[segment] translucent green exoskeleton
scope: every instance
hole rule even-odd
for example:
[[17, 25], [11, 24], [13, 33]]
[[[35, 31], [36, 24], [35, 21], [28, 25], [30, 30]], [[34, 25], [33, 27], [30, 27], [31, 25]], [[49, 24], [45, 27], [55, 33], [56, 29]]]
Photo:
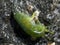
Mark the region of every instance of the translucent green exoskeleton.
[[[49, 32], [48, 28], [47, 30], [46, 28], [43, 24], [42, 26], [42, 23], [39, 22], [38, 24], [34, 22], [36, 21], [32, 20], [32, 19], [33, 18], [28, 15], [22, 12], [16, 12], [14, 16], [14, 17], [18, 24], [22, 27], [24, 31], [32, 37], [36, 38], [35, 39], [39, 37], [44, 37], [45, 36], [45, 32]], [[38, 21], [39, 21], [39, 20], [38, 19]]]
[[[24, 10], [22, 11], [22, 9], [18, 8], [19, 6], [18, 6], [17, 0], [15, 0], [13, 7], [14, 6], [13, 9], [14, 11], [13, 12], [14, 13], [14, 18], [17, 22], [27, 34], [30, 35], [31, 37], [35, 39], [39, 38], [39, 37], [45, 37], [45, 32], [48, 32], [52, 34], [54, 34], [46, 28], [46, 26], [42, 24], [38, 19], [35, 21], [35, 18], [34, 17], [36, 16], [34, 12], [32, 16], [29, 16], [28, 14], [24, 13], [25, 11]], [[38, 14], [37, 15], [38, 16]], [[22, 12], [21, 11], [22, 11]], [[33, 18], [34, 18], [34, 19]]]

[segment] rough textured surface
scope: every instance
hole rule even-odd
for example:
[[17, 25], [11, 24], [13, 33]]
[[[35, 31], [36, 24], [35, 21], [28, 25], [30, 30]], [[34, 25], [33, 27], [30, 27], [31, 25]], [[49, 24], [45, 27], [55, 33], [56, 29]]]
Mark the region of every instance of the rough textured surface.
[[[54, 41], [58, 43], [55, 44], [58, 45], [60, 41], [60, 36], [59, 38], [60, 32], [59, 33], [60, 29], [60, 23], [59, 25], [60, 21], [60, 6], [59, 2], [52, 3], [54, 2], [51, 0], [33, 0], [35, 1], [31, 0], [17, 0], [19, 1], [15, 0], [0, 0], [0, 45], [46, 45], [47, 40], [45, 39], [41, 39], [41, 38], [35, 41], [31, 41], [29, 36], [23, 31], [18, 31], [23, 29], [20, 28], [22, 27], [19, 27], [13, 18], [12, 14], [13, 15], [14, 14], [10, 11], [14, 11], [13, 8], [14, 7], [13, 4], [18, 6], [17, 7], [16, 9], [21, 10], [21, 11], [26, 13], [30, 15], [35, 11], [29, 12], [27, 9], [27, 5], [31, 4], [34, 8], [34, 10], [38, 9], [39, 11], [40, 9], [41, 13], [39, 17], [39, 20], [44, 24], [49, 27], [47, 28], [56, 32], [55, 33], [54, 38], [55, 36]], [[51, 5], [53, 4], [56, 6]], [[56, 5], [54, 4], [57, 3]], [[50, 36], [49, 34], [48, 36]], [[52, 6], [54, 7], [51, 7]], [[21, 34], [21, 35], [20, 36], [20, 34]], [[30, 41], [29, 42], [29, 40], [30, 40]]]

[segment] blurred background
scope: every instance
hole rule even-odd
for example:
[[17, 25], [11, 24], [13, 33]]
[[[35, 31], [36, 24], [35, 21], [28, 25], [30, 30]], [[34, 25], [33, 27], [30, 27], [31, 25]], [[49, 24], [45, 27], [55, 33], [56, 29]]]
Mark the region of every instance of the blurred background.
[[14, 10], [20, 11], [25, 13], [31, 16], [34, 12], [34, 11], [38, 10], [42, 12], [38, 15], [40, 16], [38, 17], [42, 24], [44, 24], [46, 26], [48, 26], [46, 27], [50, 30], [53, 30], [55, 33], [52, 37], [49, 33], [47, 37], [50, 37], [54, 39], [50, 41], [53, 43], [54, 41], [55, 45], [59, 45], [60, 43], [60, 0], [0, 0], [0, 45], [50, 45], [47, 43], [49, 43], [47, 39], [40, 38], [35, 41], [30, 40], [30, 36], [24, 32], [22, 28], [17, 24], [13, 17], [13, 16], [15, 12]]

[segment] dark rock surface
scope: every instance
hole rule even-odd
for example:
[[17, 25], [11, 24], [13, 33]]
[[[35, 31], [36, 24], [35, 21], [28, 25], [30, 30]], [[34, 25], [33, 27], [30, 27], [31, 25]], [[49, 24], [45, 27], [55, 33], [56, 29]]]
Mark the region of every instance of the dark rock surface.
[[[57, 40], [60, 40], [59, 36], [60, 34], [59, 30], [60, 32], [60, 5], [58, 2], [55, 6], [51, 7], [52, 4], [53, 6], [53, 0], [0, 0], [0, 45], [47, 45], [46, 42], [47, 44], [47, 40], [42, 38], [38, 39], [35, 41], [31, 41], [30, 36], [25, 33], [22, 29], [16, 22], [13, 17], [14, 9], [15, 8], [16, 10], [16, 7], [13, 7], [17, 5], [17, 9], [30, 15], [33, 15], [31, 14], [35, 11], [29, 12], [28, 13], [27, 6], [30, 5], [31, 5], [35, 8], [32, 10], [36, 10], [37, 9], [41, 11], [40, 16], [39, 14], [39, 19], [41, 22], [41, 23], [45, 24], [48, 28], [49, 29], [55, 31], [54, 40], [56, 43], [58, 45], [58, 44], [60, 41]], [[13, 12], [12, 13], [12, 11], [13, 11]]]

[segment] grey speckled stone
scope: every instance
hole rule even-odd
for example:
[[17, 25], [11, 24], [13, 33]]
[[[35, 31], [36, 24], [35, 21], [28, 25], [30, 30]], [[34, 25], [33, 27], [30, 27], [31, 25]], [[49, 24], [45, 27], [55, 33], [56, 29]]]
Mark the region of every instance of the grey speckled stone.
[[[20, 10], [20, 11], [24, 12], [30, 15], [33, 14], [27, 11], [27, 9], [26, 9], [27, 7], [26, 6], [27, 6], [27, 4], [30, 4], [33, 5], [33, 6], [35, 10], [37, 9], [41, 11], [41, 14], [39, 15], [39, 19], [42, 23], [46, 25], [47, 24], [48, 25], [48, 29], [52, 30], [58, 33], [59, 32], [60, 33], [58, 30], [60, 30], [59, 27], [60, 27], [59, 23], [60, 23], [59, 19], [60, 20], [60, 17], [58, 13], [59, 13], [60, 8], [59, 9], [60, 5], [59, 4], [56, 5], [56, 8], [54, 8], [54, 10], [51, 10], [51, 4], [53, 4], [52, 0], [34, 0], [34, 1], [33, 0], [26, 0], [24, 1], [24, 0], [0, 0], [0, 38], [1, 39], [0, 42], [3, 44], [0, 44], [0, 45], [46, 45], [46, 43], [44, 43], [44, 41], [41, 40], [41, 39], [39, 39], [40, 41], [38, 41], [34, 43], [33, 41], [29, 41], [29, 38], [28, 37], [25, 37], [26, 35], [23, 34], [23, 33], [21, 33], [20, 32], [18, 34], [23, 34], [23, 35], [21, 35], [21, 37], [18, 36], [16, 36], [17, 34], [16, 35], [14, 31], [16, 30], [13, 28], [16, 25], [15, 22], [13, 21], [10, 18], [12, 18], [10, 16], [13, 15], [13, 14], [11, 14], [11, 11], [13, 11], [14, 14], [14, 8], [15, 8], [14, 6], [16, 6], [17, 5], [17, 8], [16, 9]], [[58, 39], [58, 34], [55, 35], [55, 38], [57, 38]], [[49, 17], [49, 16], [46, 15], [51, 14], [52, 16]], [[58, 11], [54, 13], [54, 11], [56, 11], [57, 8]], [[52, 18], [52, 16], [55, 16]], [[11, 24], [11, 21], [12, 21], [12, 24]], [[56, 25], [56, 27], [54, 25]], [[28, 38], [27, 40], [26, 38]], [[14, 24], [14, 25], [11, 25]], [[16, 2], [16, 1], [18, 1]], [[13, 4], [15, 4], [13, 5]], [[12, 19], [13, 19], [13, 18]], [[50, 19], [49, 18], [50, 18]], [[52, 18], [52, 19], [51, 19]], [[49, 25], [48, 24], [49, 24]], [[18, 27], [17, 27], [18, 28]], [[58, 27], [58, 28], [57, 28]], [[49, 35], [50, 36], [50, 35]], [[23, 36], [23, 37], [22, 36]], [[22, 37], [22, 38], [21, 37]], [[25, 39], [26, 39], [26, 40]], [[41, 42], [40, 42], [41, 41]]]

